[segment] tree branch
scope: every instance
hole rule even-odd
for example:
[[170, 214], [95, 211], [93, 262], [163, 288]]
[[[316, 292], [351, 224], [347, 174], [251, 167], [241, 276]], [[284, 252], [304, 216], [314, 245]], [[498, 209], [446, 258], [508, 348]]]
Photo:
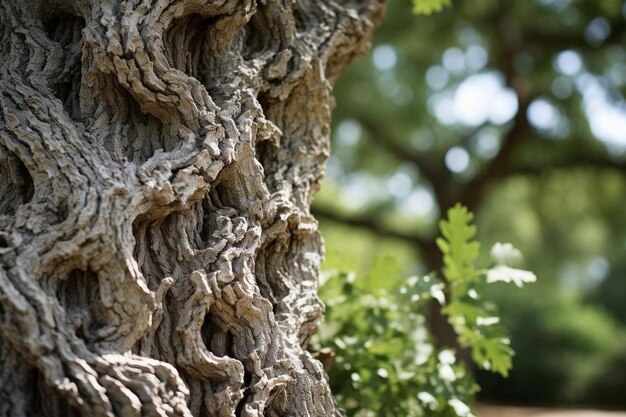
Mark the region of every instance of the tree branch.
[[413, 234], [404, 232], [390, 228], [382, 223], [377, 217], [369, 215], [347, 215], [340, 212], [335, 209], [331, 209], [318, 205], [313, 205], [311, 212], [316, 218], [328, 220], [344, 224], [350, 226], [357, 227], [368, 230], [380, 236], [401, 240], [415, 246], [421, 250], [432, 244], [431, 240], [420, 237]]
[[[524, 33], [524, 38], [528, 43], [535, 44], [546, 45], [555, 50], [562, 50], [573, 49], [582, 50], [586, 52], [596, 52], [602, 50], [597, 47], [588, 43], [582, 31], [570, 32], [550, 32], [539, 30]], [[601, 42], [602, 47], [605, 48], [610, 45], [623, 45], [625, 38], [624, 32], [626, 29], [626, 22], [622, 19], [609, 22], [611, 29], [609, 36]]]
[[575, 155], [577, 156], [567, 159], [557, 161], [549, 165], [531, 165], [512, 167], [506, 172], [505, 176], [519, 175], [541, 175], [545, 173], [560, 169], [568, 169], [584, 167], [611, 169], [621, 172], [621, 173], [626, 174], [626, 161], [618, 161], [607, 158], [602, 158], [593, 156], [581, 155]]
[[447, 180], [448, 174], [447, 170], [442, 169], [443, 163], [435, 160], [435, 158], [420, 154], [405, 146], [400, 144], [401, 140], [391, 138], [389, 131], [383, 131], [377, 124], [370, 121], [365, 117], [358, 117], [359, 121], [369, 134], [369, 138], [398, 159], [414, 164], [419, 170], [422, 175], [435, 187], [439, 184], [443, 183]]

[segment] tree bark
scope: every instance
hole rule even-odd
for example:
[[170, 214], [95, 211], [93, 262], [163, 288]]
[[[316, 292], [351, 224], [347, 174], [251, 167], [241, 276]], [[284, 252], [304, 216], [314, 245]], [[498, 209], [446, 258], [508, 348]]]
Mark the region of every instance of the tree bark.
[[321, 364], [304, 350], [322, 318], [323, 306], [315, 293], [323, 244], [308, 208], [321, 180], [329, 148], [329, 123], [333, 100], [330, 86], [355, 55], [364, 52], [374, 24], [382, 17], [382, 0], [1, 0], [0, 5], [0, 326], [0, 416], [329, 416], [337, 413]]

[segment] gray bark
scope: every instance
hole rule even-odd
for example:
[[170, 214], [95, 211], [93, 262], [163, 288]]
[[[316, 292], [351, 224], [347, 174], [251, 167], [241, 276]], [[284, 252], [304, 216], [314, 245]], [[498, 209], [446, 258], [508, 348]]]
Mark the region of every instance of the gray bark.
[[333, 82], [354, 56], [363, 52], [375, 22], [382, 16], [381, 0], [1, 0], [0, 11], [0, 416], [330, 416], [337, 412], [321, 365], [304, 349], [322, 319], [323, 307], [315, 292], [323, 246], [315, 219], [309, 214], [309, 204], [320, 183], [327, 154]]

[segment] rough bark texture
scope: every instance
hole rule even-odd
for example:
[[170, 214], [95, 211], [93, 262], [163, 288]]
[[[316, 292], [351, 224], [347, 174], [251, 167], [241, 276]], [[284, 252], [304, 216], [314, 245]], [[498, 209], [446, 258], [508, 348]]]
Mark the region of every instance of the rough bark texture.
[[315, 293], [322, 243], [308, 205], [319, 186], [327, 153], [331, 104], [331, 84], [355, 55], [363, 52], [374, 23], [382, 16], [381, 0], [1, 0], [0, 7], [0, 416], [330, 416], [337, 412], [320, 364], [304, 349], [322, 317], [323, 307]]

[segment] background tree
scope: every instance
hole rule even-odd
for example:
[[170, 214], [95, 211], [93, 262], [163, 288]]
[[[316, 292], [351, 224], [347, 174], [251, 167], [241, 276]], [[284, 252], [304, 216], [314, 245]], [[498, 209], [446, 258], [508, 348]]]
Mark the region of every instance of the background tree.
[[[456, 2], [438, 15], [413, 17], [409, 2], [390, 2], [388, 16], [379, 31], [371, 59], [360, 61], [337, 86], [338, 108], [328, 179], [313, 211], [328, 222], [322, 224], [328, 245], [328, 268], [365, 270], [382, 281], [440, 269], [441, 256], [435, 245], [436, 224], [442, 214], [458, 200], [477, 213], [481, 240], [486, 247], [498, 241], [515, 241], [527, 258], [528, 267], [540, 277], [538, 285], [519, 292], [493, 291], [513, 332], [513, 346], [518, 353], [511, 377], [505, 381], [479, 376], [484, 395], [497, 400], [547, 402], [597, 402], [622, 406], [623, 373], [624, 316], [618, 300], [624, 274], [626, 165], [626, 122], [625, 85], [626, 6], [622, 0], [591, 2], [560, 0], [515, 1], [480, 0]], [[442, 332], [442, 321], [433, 322], [442, 345], [451, 344], [450, 330]]]
[[0, 416], [87, 416], [191, 416], [329, 416], [336, 412], [321, 365], [303, 350], [322, 318], [322, 306], [315, 293], [322, 246], [315, 219], [309, 214], [309, 204], [319, 185], [328, 151], [332, 84], [355, 55], [363, 52], [382, 7], [379, 1], [217, 1], [11, 0], [0, 3], [0, 109]]

